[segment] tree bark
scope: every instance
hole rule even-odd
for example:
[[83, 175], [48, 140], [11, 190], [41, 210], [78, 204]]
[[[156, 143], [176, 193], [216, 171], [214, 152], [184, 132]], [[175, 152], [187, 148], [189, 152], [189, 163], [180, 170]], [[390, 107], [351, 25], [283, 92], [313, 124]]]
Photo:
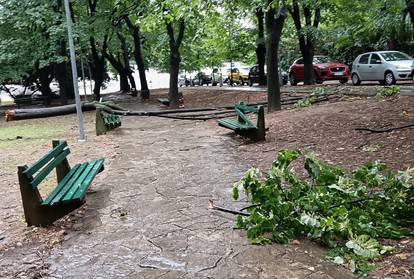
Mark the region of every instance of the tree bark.
[[103, 53], [104, 57], [108, 60], [113, 67], [118, 73], [120, 77], [120, 91], [123, 92], [128, 92], [130, 91], [130, 87], [128, 81], [127, 69], [125, 67], [114, 55], [106, 51], [104, 52]]
[[[133, 72], [131, 69], [129, 61], [129, 52], [127, 43], [125, 38], [122, 34], [118, 32], [117, 35], [121, 43], [123, 62], [124, 60], [123, 64], [127, 80], [127, 83], [129, 79], [130, 84], [130, 88], [127, 90], [130, 91], [132, 96], [137, 96], [137, 93], [135, 80], [132, 74]], [[145, 75], [145, 71], [144, 69], [144, 73]]]
[[45, 105], [49, 105], [51, 104], [52, 94], [53, 94], [51, 88], [50, 89], [50, 84], [53, 78], [52, 72], [51, 70], [51, 66], [47, 66], [38, 70], [38, 74], [39, 78], [38, 86], [44, 97], [44, 103]]
[[184, 20], [182, 17], [179, 21], [179, 35], [175, 38], [173, 26], [171, 22], [166, 22], [167, 33], [169, 37], [170, 59], [170, 71], [169, 92], [169, 96], [170, 102], [169, 106], [172, 108], [178, 108], [179, 106], [178, 80], [180, 61], [181, 63], [181, 58], [179, 50], [181, 44], [184, 36], [185, 24]]
[[259, 81], [259, 85], [266, 85], [266, 77], [265, 73], [264, 68], [266, 61], [266, 48], [265, 44], [264, 27], [264, 13], [262, 9], [258, 8], [256, 11], [256, 15], [258, 23], [258, 41], [256, 49], [256, 53], [258, 66]]
[[134, 25], [131, 21], [128, 16], [124, 16], [124, 19], [129, 29], [132, 33], [133, 38], [134, 42], [134, 56], [138, 69], [140, 79], [141, 87], [141, 98], [144, 99], [149, 99], [150, 95], [150, 93], [146, 77], [144, 60], [142, 55], [141, 42], [140, 28], [139, 25]]
[[[267, 42], [266, 52], [267, 78], [268, 106], [268, 112], [279, 110], [281, 109], [281, 100], [280, 87], [278, 65], [278, 51], [281, 35], [283, 29], [284, 23], [286, 16], [284, 9], [281, 9], [278, 13], [278, 11], [272, 8], [266, 12], [266, 20]], [[277, 18], [275, 18], [275, 14], [279, 14]]]
[[315, 7], [315, 13], [313, 23], [312, 22], [312, 12], [308, 5], [303, 6], [303, 12], [305, 21], [306, 31], [302, 27], [300, 9], [299, 5], [298, 0], [293, 0], [292, 7], [290, 7], [289, 11], [291, 15], [296, 29], [299, 42], [299, 46], [304, 62], [304, 84], [306, 85], [315, 84], [315, 78], [313, 66], [314, 48], [314, 39], [312, 34], [307, 30], [313, 27], [317, 29], [320, 21], [321, 11], [319, 7]]
[[101, 51], [101, 55], [99, 52], [96, 46], [96, 42], [94, 37], [90, 37], [90, 41], [92, 61], [90, 64], [90, 66], [92, 73], [92, 78], [93, 78], [95, 82], [93, 91], [96, 100], [100, 100], [100, 90], [104, 80], [105, 72], [105, 60], [104, 53], [106, 52], [107, 48], [108, 35], [106, 34], [104, 37], [103, 43]]

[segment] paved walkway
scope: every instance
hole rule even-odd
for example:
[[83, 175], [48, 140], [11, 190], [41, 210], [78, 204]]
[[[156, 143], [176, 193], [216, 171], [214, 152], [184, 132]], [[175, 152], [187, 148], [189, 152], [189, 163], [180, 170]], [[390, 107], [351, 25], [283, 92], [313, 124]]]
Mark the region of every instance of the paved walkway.
[[254, 246], [250, 245], [243, 232], [234, 230], [234, 216], [208, 209], [208, 200], [212, 199], [218, 204], [230, 207], [242, 206], [231, 201], [231, 185], [241, 177], [248, 166], [242, 164], [232, 153], [232, 146], [237, 143], [227, 135], [219, 135], [211, 129], [211, 123], [176, 121], [167, 119], [130, 117], [125, 118], [120, 133], [124, 143], [119, 150], [121, 154], [114, 163], [106, 168], [106, 175], [98, 176], [92, 190], [96, 191], [88, 194], [88, 207], [86, 215], [80, 222], [77, 233], [69, 233], [62, 247], [55, 249], [49, 261], [51, 277], [60, 278], [347, 278], [336, 266], [318, 260], [322, 251], [314, 244]]

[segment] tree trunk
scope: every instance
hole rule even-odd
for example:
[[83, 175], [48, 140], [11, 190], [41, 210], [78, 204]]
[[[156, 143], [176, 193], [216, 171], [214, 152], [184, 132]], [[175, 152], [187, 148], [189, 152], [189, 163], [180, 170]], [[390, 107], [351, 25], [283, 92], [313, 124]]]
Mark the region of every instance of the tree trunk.
[[412, 26], [412, 30], [413, 30], [412, 32], [414, 32], [414, 5], [414, 0], [406, 0], [407, 10], [408, 13], [410, 17]]
[[[133, 72], [131, 69], [129, 61], [129, 52], [127, 43], [125, 38], [122, 34], [118, 32], [117, 35], [121, 43], [123, 62], [124, 60], [123, 64], [127, 81], [127, 83], [129, 79], [130, 85], [130, 88], [128, 83], [128, 91], [131, 91], [131, 95], [133, 96], [137, 96], [137, 93], [135, 80], [132, 74]], [[144, 69], [144, 73], [145, 75], [145, 71]]]
[[139, 25], [134, 25], [131, 21], [128, 16], [125, 16], [124, 19], [129, 29], [132, 33], [133, 38], [134, 42], [134, 56], [138, 69], [140, 79], [141, 87], [141, 98], [144, 99], [149, 99], [150, 95], [150, 93], [147, 82], [145, 70], [145, 66], [142, 54], [141, 43], [140, 30]]
[[173, 108], [179, 108], [179, 103], [178, 82], [179, 68], [181, 60], [179, 49], [183, 39], [184, 35], [185, 25], [184, 20], [182, 17], [179, 21], [179, 32], [177, 38], [175, 38], [173, 26], [171, 22], [166, 22], [167, 33], [169, 37], [170, 57], [170, 73], [169, 92], [169, 96], [170, 102], [169, 106]]
[[38, 85], [40, 90], [41, 91], [45, 101], [44, 102], [45, 105], [49, 105], [51, 104], [52, 92], [50, 86], [50, 84], [53, 78], [53, 76], [51, 72], [51, 66], [48, 66], [38, 70], [39, 76], [39, 81]]
[[296, 29], [299, 42], [300, 51], [304, 60], [304, 85], [310, 85], [315, 83], [315, 79], [313, 66], [314, 48], [314, 35], [311, 28], [317, 29], [320, 21], [320, 8], [315, 8], [314, 20], [312, 25], [312, 12], [309, 6], [303, 6], [303, 11], [305, 22], [306, 29], [302, 28], [301, 19], [301, 15], [298, 0], [293, 0], [292, 6], [289, 11], [292, 16], [293, 21]]
[[130, 92], [130, 86], [128, 81], [128, 77], [124, 72], [120, 72], [119, 74], [120, 78], [120, 91], [125, 93]]
[[278, 49], [286, 15], [283, 9], [277, 13], [278, 17], [275, 16], [277, 10], [273, 9], [269, 9], [266, 13], [267, 46], [266, 50], [267, 80], [268, 104], [268, 112], [279, 110], [281, 109], [281, 100], [280, 87], [278, 65]]
[[256, 51], [257, 61], [258, 65], [259, 83], [261, 85], [265, 85], [266, 83], [266, 77], [265, 73], [264, 68], [266, 61], [266, 50], [264, 32], [264, 13], [262, 9], [257, 9], [256, 11], [256, 15], [258, 22], [258, 41]]
[[55, 65], [54, 68], [54, 74], [56, 78], [59, 85], [59, 90], [60, 100], [62, 105], [66, 105], [68, 102], [68, 96], [67, 98], [68, 92], [68, 87], [67, 82], [68, 82], [66, 78], [67, 66], [65, 62], [61, 62], [61, 63]]
[[104, 56], [118, 73], [120, 77], [120, 91], [125, 93], [130, 91], [130, 87], [128, 81], [128, 71], [124, 66], [119, 60], [119, 56], [117, 60], [114, 55], [105, 51], [103, 54]]
[[306, 85], [310, 85], [315, 83], [315, 81], [318, 77], [315, 76], [314, 68], [313, 67], [313, 63], [314, 51], [313, 44], [309, 43], [305, 45], [303, 49], [301, 47], [301, 52], [303, 57], [304, 63], [304, 84]]
[[180, 54], [178, 48], [170, 48], [170, 60], [169, 58], [170, 66], [170, 70], [169, 91], [169, 96], [170, 102], [169, 106], [172, 108], [178, 108], [179, 106], [179, 100], [178, 85], [178, 81], [180, 58]]
[[90, 64], [90, 66], [92, 73], [92, 78], [93, 78], [95, 82], [93, 91], [96, 100], [100, 100], [100, 90], [104, 80], [105, 70], [105, 60], [104, 53], [106, 52], [107, 46], [108, 35], [105, 35], [104, 38], [103, 44], [102, 46], [101, 55], [99, 54], [97, 49], [96, 46], [96, 42], [94, 37], [90, 37], [90, 41], [92, 61]]

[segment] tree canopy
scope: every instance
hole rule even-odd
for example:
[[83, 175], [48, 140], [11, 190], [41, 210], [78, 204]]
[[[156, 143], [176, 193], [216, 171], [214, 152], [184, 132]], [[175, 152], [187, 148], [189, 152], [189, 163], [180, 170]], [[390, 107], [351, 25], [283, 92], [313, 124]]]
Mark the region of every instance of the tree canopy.
[[[308, 65], [314, 54], [324, 54], [342, 62], [349, 63], [361, 52], [373, 50], [400, 50], [413, 55], [414, 4], [412, 0], [374, 0], [370, 1], [350, 0], [255, 0], [251, 1], [219, 0], [198, 1], [146, 0], [142, 1], [120, 0], [84, 0], [71, 2], [74, 26], [76, 51], [78, 59], [83, 58], [90, 67], [95, 84], [95, 94], [99, 96], [100, 87], [105, 78], [107, 69], [111, 69], [121, 77], [121, 90], [129, 91], [138, 88], [149, 93], [144, 70], [151, 68], [161, 71], [190, 72], [209, 67], [220, 67], [224, 62], [237, 61], [249, 64], [264, 63], [263, 55], [271, 53], [264, 48], [265, 39], [271, 37], [269, 29], [265, 32], [263, 23], [272, 19], [269, 12], [276, 18], [282, 13], [284, 20], [278, 44], [269, 44], [267, 48], [278, 47], [279, 63], [285, 71], [294, 60], [302, 55]], [[69, 68], [63, 4], [63, 0], [48, 1], [44, 0], [32, 1], [0, 0], [0, 82], [12, 81], [37, 82], [43, 89], [48, 88], [51, 80], [56, 79], [61, 87], [65, 87], [70, 98], [70, 86], [63, 84]], [[140, 88], [133, 79], [130, 62], [135, 60], [140, 74]], [[310, 75], [305, 82], [313, 83]], [[262, 48], [259, 56], [258, 46]], [[178, 61], [176, 67], [170, 66]], [[176, 87], [174, 82], [169, 86]]]

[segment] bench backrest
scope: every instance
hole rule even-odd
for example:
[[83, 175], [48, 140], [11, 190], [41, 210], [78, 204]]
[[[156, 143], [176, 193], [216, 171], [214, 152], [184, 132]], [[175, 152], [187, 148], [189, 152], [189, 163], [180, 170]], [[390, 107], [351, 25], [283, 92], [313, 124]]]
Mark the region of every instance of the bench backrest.
[[26, 169], [23, 173], [28, 178], [33, 189], [37, 187], [47, 176], [47, 175], [66, 159], [67, 155], [69, 155], [70, 151], [67, 146], [67, 141], [61, 141], [51, 150], [39, 160], [31, 166]]
[[[260, 105], [256, 107], [244, 105], [238, 104], [240, 105], [235, 105], [235, 110], [238, 120], [244, 123], [255, 127], [259, 129], [263, 128], [264, 130], [264, 110], [263, 106], [260, 106]], [[248, 111], [257, 114], [257, 124], [255, 125], [251, 122], [250, 118], [245, 115], [244, 111]]]

